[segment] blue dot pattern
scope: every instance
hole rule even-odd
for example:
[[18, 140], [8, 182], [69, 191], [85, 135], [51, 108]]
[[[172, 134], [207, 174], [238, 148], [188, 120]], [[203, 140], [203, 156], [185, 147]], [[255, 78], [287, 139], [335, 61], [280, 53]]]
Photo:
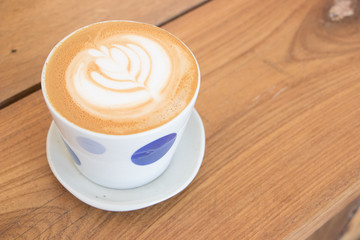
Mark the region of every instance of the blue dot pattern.
[[103, 154], [105, 151], [105, 147], [99, 143], [90, 139], [83, 137], [77, 137], [76, 139], [78, 143], [82, 148], [91, 153], [96, 154]]
[[151, 164], [155, 162], [161, 158], [169, 151], [176, 139], [177, 134], [176, 133], [172, 133], [172, 134], [167, 135], [156, 140], [144, 146], [139, 149], [132, 155], [131, 159], [134, 164], [143, 166]]
[[79, 165], [80, 167], [81, 163], [78, 157], [77, 156], [66, 142], [64, 141], [66, 147], [69, 152], [73, 158], [74, 162], [78, 165]]

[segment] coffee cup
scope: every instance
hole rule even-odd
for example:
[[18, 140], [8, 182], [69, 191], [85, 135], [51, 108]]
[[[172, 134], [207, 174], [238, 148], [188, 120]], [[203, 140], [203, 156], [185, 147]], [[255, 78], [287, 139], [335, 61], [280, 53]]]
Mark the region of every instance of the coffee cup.
[[143, 23], [128, 21], [106, 21], [86, 26], [68, 35], [53, 48], [45, 62], [41, 78], [42, 91], [47, 106], [62, 137], [64, 145], [78, 170], [88, 179], [101, 186], [118, 189], [127, 189], [142, 186], [156, 179], [167, 169], [175, 152], [191, 114], [199, 91], [200, 83], [200, 73], [198, 64], [193, 54], [184, 43], [168, 32], [155, 26]]

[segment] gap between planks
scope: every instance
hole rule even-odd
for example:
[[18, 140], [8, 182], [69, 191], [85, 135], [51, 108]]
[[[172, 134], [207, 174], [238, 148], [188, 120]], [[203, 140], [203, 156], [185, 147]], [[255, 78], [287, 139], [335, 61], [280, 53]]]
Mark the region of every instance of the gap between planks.
[[[28, 88], [8, 98], [1, 102], [0, 103], [0, 110], [18, 101], [35, 92], [41, 89], [41, 84], [40, 82]], [[207, 0], [203, 2], [201, 2], [191, 7], [168, 19], [163, 21], [158, 24], [156, 24], [156, 26], [161, 27], [173, 21], [202, 6], [208, 3], [213, 0]]]

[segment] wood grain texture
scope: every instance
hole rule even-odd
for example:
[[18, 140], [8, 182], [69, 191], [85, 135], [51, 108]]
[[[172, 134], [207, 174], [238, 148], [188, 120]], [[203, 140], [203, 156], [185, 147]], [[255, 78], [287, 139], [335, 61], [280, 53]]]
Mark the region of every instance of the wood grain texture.
[[167, 239], [305, 239], [360, 195], [360, 73], [358, 66], [360, 59], [360, 35], [358, 14], [339, 22], [331, 22], [327, 16], [332, 1], [322, 0], [307, 1], [303, 0], [236, 1], [221, 0], [210, 2], [165, 25], [164, 28], [178, 36], [191, 48], [198, 59], [202, 73], [202, 84], [196, 107], [204, 121], [207, 141], [204, 162], [194, 182], [183, 192], [164, 202], [142, 210], [124, 213], [111, 213], [95, 209], [82, 203], [61, 187], [47, 166], [45, 154], [45, 137], [51, 119], [39, 91], [0, 111], [1, 156], [0, 169], [0, 220], [0, 238], [78, 238]]
[[70, 33], [79, 28], [95, 22], [101, 21], [118, 19], [140, 21], [156, 24], [160, 24], [169, 20], [179, 15], [204, 1], [205, 0], [184, 0], [180, 1], [174, 0], [141, 0], [127, 1], [123, 0], [117, 1], [108, 0], [98, 1], [62, 1], [58, 0], [54, 1], [34, 0], [36, 1], [18, 0], [5, 0], [0, 2], [0, 107], [6, 106], [13, 101], [29, 92], [34, 91], [34, 85], [39, 84], [42, 66], [47, 56], [56, 43]]

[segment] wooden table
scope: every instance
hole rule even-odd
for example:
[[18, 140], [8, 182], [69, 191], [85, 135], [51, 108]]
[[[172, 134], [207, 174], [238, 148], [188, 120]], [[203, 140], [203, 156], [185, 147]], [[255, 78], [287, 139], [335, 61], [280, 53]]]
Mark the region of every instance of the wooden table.
[[[196, 0], [85, 1], [3, 0], [0, 6], [0, 239], [66, 238], [71, 239], [271, 239], [305, 239], [348, 206], [357, 202], [360, 194], [360, 20], [357, 7], [354, 15], [339, 21], [332, 21], [328, 16], [333, 0], [251, 0], [216, 0], [212, 1]], [[39, 83], [42, 64], [55, 43], [72, 31], [87, 24], [108, 19], [129, 19], [157, 24], [178, 36], [192, 49], [199, 62], [202, 74], [202, 84], [196, 107], [202, 118], [206, 129], [206, 149], [203, 164], [196, 178], [183, 192], [164, 202], [138, 211], [113, 213], [100, 210], [84, 204], [62, 187], [50, 170], [46, 157], [45, 142], [51, 119], [42, 97]]]

